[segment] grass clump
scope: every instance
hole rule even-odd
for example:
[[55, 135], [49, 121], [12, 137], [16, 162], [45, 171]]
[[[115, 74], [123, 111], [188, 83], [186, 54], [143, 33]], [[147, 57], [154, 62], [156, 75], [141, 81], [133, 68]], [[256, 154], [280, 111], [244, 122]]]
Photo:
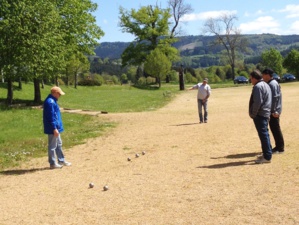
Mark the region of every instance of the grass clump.
[[[21, 109], [4, 109], [2, 108], [1, 113], [3, 132], [0, 133], [0, 170], [10, 167], [18, 166], [20, 163], [33, 157], [47, 156], [47, 135], [43, 134], [42, 114], [42, 110], [38, 109], [25, 108]], [[62, 114], [65, 130], [61, 135], [62, 137], [64, 150], [75, 145], [84, 143], [86, 139], [96, 137], [100, 135], [109, 128], [115, 127], [116, 124], [106, 121], [97, 117], [86, 115], [64, 113]]]

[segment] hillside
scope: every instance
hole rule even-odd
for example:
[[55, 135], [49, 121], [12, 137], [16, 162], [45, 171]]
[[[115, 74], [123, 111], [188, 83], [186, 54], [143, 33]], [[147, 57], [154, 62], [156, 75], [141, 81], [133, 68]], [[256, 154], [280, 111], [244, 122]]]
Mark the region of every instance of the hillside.
[[[212, 47], [211, 44], [215, 37], [213, 36], [204, 36], [200, 35], [196, 36], [192, 35], [193, 36], [181, 36], [174, 46], [180, 50], [180, 54], [185, 64], [194, 67], [204, 67], [214, 65], [218, 65], [220, 60], [220, 54], [224, 49], [222, 46]], [[299, 35], [285, 35], [263, 34], [259, 35], [242, 35], [242, 37], [247, 39], [248, 43], [247, 51], [241, 54], [247, 63], [256, 63], [260, 56], [262, 52], [271, 48], [272, 47], [282, 52], [283, 57], [292, 47], [299, 46]], [[101, 58], [118, 59], [120, 58], [122, 53], [126, 47], [131, 43], [128, 42], [103, 42], [97, 47], [95, 51], [97, 56]]]

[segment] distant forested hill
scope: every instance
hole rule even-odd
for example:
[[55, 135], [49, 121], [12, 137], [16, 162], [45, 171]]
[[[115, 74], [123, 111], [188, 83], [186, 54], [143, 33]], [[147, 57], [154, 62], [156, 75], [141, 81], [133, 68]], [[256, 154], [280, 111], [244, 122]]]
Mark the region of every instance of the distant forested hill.
[[[198, 67], [205, 67], [219, 64], [220, 60], [221, 52], [225, 49], [221, 46], [217, 46], [215, 47], [211, 46], [211, 42], [216, 38], [213, 36], [204, 36], [201, 35], [197, 36], [185, 36], [179, 37], [179, 41], [173, 45], [180, 50], [180, 54], [185, 65], [187, 65], [195, 68]], [[241, 53], [242, 57], [244, 58], [246, 63], [256, 63], [261, 55], [262, 52], [271, 48], [271, 47], [279, 50], [284, 57], [292, 48], [299, 48], [299, 35], [285, 35], [263, 34], [258, 35], [241, 35], [248, 40], [248, 48], [246, 52]], [[103, 42], [97, 47], [95, 51], [97, 56], [101, 58], [118, 59], [120, 58], [122, 53], [126, 47], [131, 43], [128, 42]]]

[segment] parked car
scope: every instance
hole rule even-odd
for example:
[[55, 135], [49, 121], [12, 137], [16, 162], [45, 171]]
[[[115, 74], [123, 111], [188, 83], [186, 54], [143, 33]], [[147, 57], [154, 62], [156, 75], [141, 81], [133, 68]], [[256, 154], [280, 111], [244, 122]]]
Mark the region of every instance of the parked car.
[[283, 82], [294, 81], [296, 80], [296, 77], [292, 74], [291, 74], [287, 73], [289, 74], [285, 74], [282, 76], [282, 80]]
[[247, 78], [244, 76], [237, 76], [236, 78], [235, 76], [234, 83], [235, 84], [240, 84], [240, 83], [244, 84], [248, 84], [249, 82], [248, 78]]
[[281, 80], [280, 76], [278, 74], [274, 73], [273, 74], [273, 79], [274, 79], [278, 82], [282, 81]]

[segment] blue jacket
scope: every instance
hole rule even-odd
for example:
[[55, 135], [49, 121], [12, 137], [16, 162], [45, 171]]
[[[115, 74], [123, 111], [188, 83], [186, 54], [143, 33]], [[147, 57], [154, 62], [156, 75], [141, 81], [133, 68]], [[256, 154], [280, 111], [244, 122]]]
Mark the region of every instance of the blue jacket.
[[43, 115], [44, 133], [47, 134], [54, 134], [54, 130], [57, 129], [58, 129], [59, 133], [63, 132], [64, 130], [61, 116], [60, 109], [57, 103], [57, 99], [53, 96], [50, 93], [46, 99], [45, 99], [43, 107]]

